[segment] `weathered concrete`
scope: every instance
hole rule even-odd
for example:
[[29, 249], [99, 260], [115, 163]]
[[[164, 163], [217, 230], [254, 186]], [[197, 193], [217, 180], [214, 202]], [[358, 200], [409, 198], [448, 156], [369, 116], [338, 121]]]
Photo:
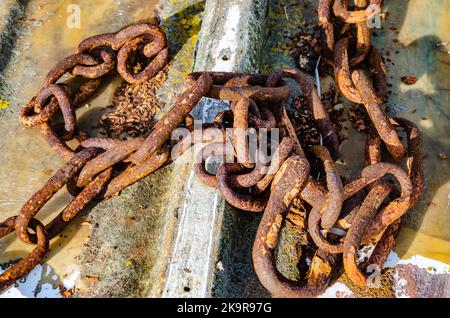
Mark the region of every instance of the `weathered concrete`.
[[[253, 269], [252, 258], [252, 248], [257, 229], [262, 215], [237, 210], [229, 206], [224, 213], [224, 221], [222, 225], [222, 233], [218, 261], [220, 265], [216, 268], [213, 292], [214, 297], [269, 297], [270, 295], [260, 283]], [[262, 32], [259, 36], [261, 43], [257, 51], [258, 71], [263, 72], [269, 72], [284, 67], [296, 67], [296, 62], [292, 55], [279, 49], [280, 42], [284, 36], [290, 37], [295, 34], [299, 23], [303, 18], [302, 9], [299, 5], [289, 4], [289, 20], [287, 20], [283, 8], [284, 2], [270, 1], [264, 14], [259, 16], [262, 23]], [[298, 270], [295, 262], [282, 262], [289, 259], [290, 248], [298, 243], [296, 231], [283, 227], [280, 236], [280, 248], [278, 252], [278, 259], [283, 266], [279, 269], [288, 277], [292, 279], [298, 279]], [[292, 85], [293, 90], [291, 96], [285, 105], [289, 108], [295, 96], [299, 94], [299, 90], [296, 85]]]
[[[54, 297], [59, 295], [58, 284], [62, 282], [70, 289], [76, 281], [78, 289], [75, 296], [140, 297], [150, 295], [160, 296], [164, 285], [164, 278], [172, 246], [177, 218], [177, 194], [183, 194], [182, 184], [169, 166], [124, 191], [120, 196], [98, 204], [75, 220], [61, 236], [51, 241], [50, 252], [43, 262], [43, 266], [39, 266], [29, 275], [30, 279], [24, 278], [11, 295], [32, 296], [45, 296]], [[7, 107], [0, 110], [2, 136], [0, 140], [1, 160], [0, 219], [16, 214], [20, 207], [60, 166], [61, 162], [48, 147], [36, 129], [26, 129], [21, 126], [17, 118], [20, 108], [39, 89], [48, 70], [61, 58], [75, 52], [77, 43], [82, 39], [93, 34], [117, 31], [127, 25], [139, 22], [154, 22], [153, 10], [157, 1], [148, 1], [144, 4], [138, 0], [93, 2], [89, 1], [78, 1], [81, 11], [81, 28], [69, 29], [66, 23], [69, 14], [66, 7], [73, 2], [54, 0], [50, 1], [32, 0], [15, 16], [25, 16], [19, 20], [10, 16], [21, 1], [2, 1], [0, 30], [15, 21], [13, 30], [16, 34], [8, 37], [7, 46], [2, 45], [0, 51], [10, 50], [11, 54], [0, 56], [1, 61], [7, 66], [0, 73], [0, 99], [7, 101]], [[168, 34], [173, 62], [165, 88], [171, 95], [179, 91], [185, 74], [191, 72], [193, 66], [194, 46], [200, 26], [204, 5], [203, 1], [171, 1], [164, 2], [161, 14], [161, 24]], [[91, 127], [96, 124], [100, 115], [111, 102], [114, 91], [120, 80], [111, 77], [99, 90], [77, 113], [81, 127], [94, 135], [99, 132]], [[19, 259], [32, 248], [11, 236], [0, 241], [0, 264]], [[70, 196], [63, 188], [37, 216], [46, 224], [71, 200]], [[70, 286], [64, 283], [71, 280]]]
[[[218, 238], [223, 237], [222, 228], [224, 214], [226, 205], [215, 189], [206, 187], [199, 181], [191, 170], [187, 182], [183, 208], [179, 211], [180, 223], [173, 253], [169, 267], [169, 272], [164, 296], [171, 297], [209, 297], [213, 295], [212, 289], [216, 282], [215, 271], [222, 268], [217, 262], [217, 256], [220, 244], [224, 242]], [[260, 17], [265, 15], [266, 1], [248, 1], [207, 1], [205, 7], [205, 14], [202, 25], [197, 46], [194, 71], [258, 71], [259, 52], [257, 48], [261, 41], [252, 41], [260, 38], [263, 25]], [[227, 102], [213, 102], [209, 99], [203, 99], [194, 109], [192, 113], [194, 119], [206, 122], [212, 122], [215, 116], [224, 109], [229, 108]], [[234, 235], [239, 233], [226, 232], [225, 235]], [[235, 270], [231, 267], [226, 270]]]
[[[177, 227], [183, 223], [183, 210], [186, 204], [185, 200], [186, 184], [179, 181], [188, 178], [189, 172], [186, 165], [175, 163], [147, 177], [139, 183], [128, 188], [118, 197], [105, 202], [90, 212], [93, 218], [98, 218], [98, 228], [94, 229], [92, 238], [88, 244], [94, 244], [94, 248], [89, 247], [84, 250], [82, 261], [84, 275], [99, 276], [102, 279], [84, 292], [80, 292], [77, 296], [140, 297], [160, 297], [164, 294], [170, 269], [171, 257], [177, 236]], [[174, 104], [176, 96], [181, 90], [185, 75], [192, 71], [194, 56], [194, 49], [204, 8], [202, 0], [178, 1], [169, 0], [160, 2], [161, 9], [159, 13], [161, 27], [165, 30], [171, 49], [172, 63], [166, 83], [158, 90], [158, 96], [166, 105], [157, 118]], [[112, 253], [103, 245], [106, 240], [108, 246], [118, 250], [117, 246], [121, 246], [121, 251]], [[113, 216], [107, 218], [102, 217], [106, 212]], [[127, 215], [132, 213], [131, 222]], [[93, 261], [93, 266], [85, 261]]]
[[235, 71], [245, 72], [259, 70], [262, 41], [262, 34], [267, 7], [267, 0], [232, 0], [228, 1], [207, 1], [205, 9], [207, 13], [203, 20], [203, 25], [207, 26], [202, 28], [199, 38], [195, 67], [196, 70]]
[[395, 296], [398, 298], [450, 298], [450, 277], [449, 273], [439, 274], [430, 273], [427, 269], [419, 268], [417, 266], [410, 264], [404, 265], [400, 264], [394, 268], [393, 281]]
[[[82, 281], [79, 296], [197, 296], [236, 297], [269, 296], [254, 275], [251, 259], [251, 249], [260, 216], [232, 209], [218, 197], [214, 190], [203, 187], [193, 176], [189, 165], [177, 165], [167, 167], [126, 190], [118, 197], [98, 205], [87, 215], [80, 216], [64, 233], [63, 237], [53, 240], [49, 257], [26, 279], [36, 285], [33, 290], [21, 283], [17, 291], [28, 297], [38, 296], [41, 290], [56, 289], [63, 276], [72, 273], [74, 259], [80, 254], [80, 246], [90, 240], [75, 270], [100, 279], [96, 282]], [[80, 29], [70, 30], [65, 27], [67, 1], [27, 1], [4, 0], [0, 9], [1, 54], [0, 97], [9, 103], [0, 105], [1, 136], [0, 143], [2, 164], [0, 168], [1, 185], [0, 214], [2, 218], [15, 214], [20, 206], [49, 176], [60, 164], [35, 130], [21, 128], [16, 119], [20, 106], [38, 89], [46, 70], [60, 58], [73, 52], [77, 41], [91, 34], [115, 31], [128, 24], [147, 20], [148, 12], [141, 11], [142, 2], [138, 0], [97, 3], [90, 1], [79, 1], [81, 8], [95, 15]], [[420, 254], [450, 263], [448, 225], [448, 160], [438, 160], [438, 154], [448, 151], [448, 79], [447, 56], [432, 48], [435, 43], [445, 39], [449, 21], [441, 8], [444, 2], [438, 1], [426, 5], [419, 0], [391, 0], [386, 7], [390, 14], [374, 41], [388, 58], [389, 80], [393, 84], [389, 105], [394, 112], [412, 119], [420, 125], [425, 134], [427, 187], [425, 197], [407, 217], [396, 248], [402, 258]], [[314, 26], [316, 1], [278, 0], [271, 1], [266, 13], [267, 1], [206, 1], [207, 12], [199, 38], [195, 70], [269, 71], [283, 67], [297, 67], [296, 62], [287, 46], [297, 31], [300, 21], [310, 17]], [[192, 71], [198, 32], [200, 28], [204, 1], [166, 0], [161, 11], [161, 24], [168, 33], [173, 60], [168, 83], [158, 92], [168, 108], [182, 85], [184, 76]], [[89, 127], [89, 119], [110, 102], [117, 80], [88, 102], [89, 106], [80, 110], [83, 127]], [[344, 163], [338, 162], [340, 169], [349, 173], [356, 146], [362, 151], [363, 136], [350, 128], [349, 139], [343, 143]], [[0, 242], [0, 262], [16, 259], [31, 247], [19, 243], [11, 236]], [[67, 193], [60, 193], [40, 215], [45, 223], [71, 199]], [[283, 227], [278, 259], [287, 259], [286, 251], [296, 243], [295, 233]], [[296, 263], [285, 263], [281, 272], [292, 279], [298, 278]], [[420, 78], [414, 86], [406, 86], [399, 81], [401, 76], [411, 74]], [[443, 289], [448, 291], [448, 276], [436, 278]], [[407, 272], [404, 276], [421, 284], [420, 276]], [[187, 236], [193, 232], [201, 243]], [[199, 106], [197, 116], [203, 116], [203, 110]], [[190, 245], [192, 251], [183, 254]], [[264, 60], [260, 68], [260, 54]], [[392, 44], [394, 38], [400, 40]]]

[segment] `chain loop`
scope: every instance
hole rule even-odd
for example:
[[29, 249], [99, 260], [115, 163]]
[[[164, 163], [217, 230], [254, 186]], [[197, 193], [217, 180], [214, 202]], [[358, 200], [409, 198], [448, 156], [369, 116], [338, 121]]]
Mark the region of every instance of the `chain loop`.
[[[244, 211], [263, 213], [254, 244], [252, 257], [256, 273], [261, 282], [273, 295], [288, 297], [313, 297], [324, 291], [333, 275], [340, 267], [337, 254], [343, 254], [343, 266], [352, 281], [362, 286], [367, 283], [363, 271], [368, 264], [356, 264], [356, 254], [361, 243], [376, 244], [370, 260], [382, 265], [393, 246], [401, 218], [420, 198], [424, 186], [422, 136], [414, 123], [402, 118], [391, 118], [380, 108], [387, 95], [387, 83], [383, 60], [379, 52], [371, 46], [368, 19], [380, 11], [381, 0], [355, 1], [357, 11], [347, 11], [348, 1], [340, 1], [320, 0], [318, 14], [323, 60], [334, 69], [336, 84], [343, 95], [353, 102], [363, 104], [372, 122], [366, 142], [366, 165], [357, 178], [348, 181], [339, 175], [334, 161], [339, 155], [339, 142], [328, 114], [311, 79], [297, 69], [282, 69], [269, 74], [214, 72], [196, 72], [186, 76], [184, 89], [174, 104], [152, 128], [147, 138], [132, 138], [125, 140], [91, 137], [77, 129], [75, 109], [96, 91], [105, 76], [116, 71], [128, 83], [141, 83], [152, 78], [168, 63], [169, 51], [164, 33], [158, 26], [147, 24], [129, 26], [116, 33], [106, 33], [87, 38], [78, 45], [78, 52], [63, 59], [47, 74], [43, 87], [21, 110], [19, 118], [24, 127], [38, 127], [49, 145], [66, 163], [23, 206], [17, 215], [0, 223], [0, 239], [15, 230], [18, 237], [25, 242], [37, 245], [32, 253], [0, 275], [0, 292], [30, 271], [47, 254], [49, 241], [63, 230], [92, 200], [109, 198], [185, 153], [196, 142], [206, 144], [197, 156], [194, 171], [198, 178], [208, 186], [215, 187], [228, 203]], [[305, 279], [295, 282], [284, 277], [276, 268], [274, 253], [283, 219], [296, 199], [307, 202], [302, 230], [309, 233], [308, 246], [314, 253]], [[289, 98], [291, 88], [284, 78], [293, 78], [300, 87], [323, 140], [323, 146], [317, 145], [304, 150], [283, 103]], [[217, 115], [213, 124], [203, 125], [201, 131], [195, 130], [193, 118], [189, 113], [204, 96], [227, 100], [232, 108]], [[34, 218], [42, 208], [64, 185], [74, 198], [46, 227]], [[281, 142], [271, 152], [270, 161], [264, 149], [252, 150], [246, 131], [251, 128], [257, 132], [273, 128], [280, 129]], [[205, 161], [209, 156], [234, 157], [234, 162], [222, 162], [214, 176], [205, 169]], [[70, 85], [57, 82], [68, 73], [84, 79], [82, 85], [72, 92]], [[172, 133], [179, 126], [187, 128], [187, 135], [178, 142], [169, 141]], [[381, 162], [381, 141], [397, 164]], [[407, 147], [403, 146], [395, 128], [396, 123], [406, 131]], [[312, 177], [311, 170], [325, 172], [325, 182]], [[79, 145], [74, 151], [65, 142], [77, 138]], [[51, 122], [61, 110], [64, 122], [57, 124]], [[321, 163], [311, 168], [308, 158], [315, 158]], [[388, 176], [396, 179], [396, 187], [387, 183]], [[356, 42], [350, 31], [354, 24], [356, 28]], [[406, 154], [406, 170], [399, 166]], [[335, 38], [335, 26], [342, 30]], [[348, 56], [350, 42], [352, 57]]]

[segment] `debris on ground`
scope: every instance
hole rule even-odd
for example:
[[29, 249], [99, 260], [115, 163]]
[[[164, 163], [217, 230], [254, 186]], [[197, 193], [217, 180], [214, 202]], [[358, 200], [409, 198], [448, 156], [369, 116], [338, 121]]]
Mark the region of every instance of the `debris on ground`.
[[405, 76], [401, 77], [402, 82], [403, 82], [408, 85], [412, 85], [416, 83], [417, 82], [417, 78], [415, 76], [407, 75], [409, 76]]
[[318, 29], [317, 25], [313, 23], [310, 19], [301, 22], [298, 33], [288, 42], [284, 48], [290, 52], [295, 58], [298, 62], [299, 68], [309, 73], [313, 72], [315, 68], [315, 64], [320, 54], [320, 46]]
[[132, 84], [125, 81], [117, 88], [114, 94], [113, 103], [111, 107], [112, 111], [105, 114], [100, 118], [100, 125], [110, 137], [119, 136], [126, 134], [133, 137], [140, 136], [146, 136], [149, 132], [155, 123], [154, 115], [164, 106], [155, 94], [157, 90], [167, 79], [167, 73], [170, 68], [170, 62], [154, 77], [144, 82]]

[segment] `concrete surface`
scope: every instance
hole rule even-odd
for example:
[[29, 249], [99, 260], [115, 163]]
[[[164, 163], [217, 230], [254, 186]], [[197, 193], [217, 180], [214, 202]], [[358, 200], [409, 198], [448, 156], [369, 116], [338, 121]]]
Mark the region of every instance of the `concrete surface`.
[[[169, 267], [169, 272], [164, 296], [173, 297], [213, 297], [212, 285], [216, 285], [215, 271], [221, 268], [217, 258], [218, 249], [223, 247], [223, 240], [219, 240], [220, 237], [238, 234], [226, 232], [222, 234], [222, 226], [225, 207], [229, 207], [223, 200], [215, 189], [204, 186], [196, 177], [191, 169], [192, 165], [188, 163], [190, 172], [186, 182], [186, 189], [183, 207], [179, 212], [180, 222], [173, 252]], [[205, 7], [205, 13], [197, 44], [194, 71], [258, 71], [257, 65], [259, 53], [251, 39], [260, 38], [263, 25], [260, 18], [265, 13], [266, 3], [262, 1], [223, 1], [207, 0]], [[213, 122], [215, 116], [224, 109], [229, 109], [228, 102], [214, 101], [210, 99], [202, 99], [192, 112], [194, 119], [200, 120], [204, 123]], [[231, 266], [223, 270], [234, 271], [237, 267]], [[184, 163], [175, 163], [175, 169], [180, 165]], [[196, 149], [202, 149], [200, 144]]]
[[[62, 282], [69, 288], [76, 284], [79, 289], [75, 296], [138, 297], [183, 296], [244, 297], [262, 297], [269, 296], [255, 276], [251, 261], [251, 250], [260, 216], [236, 210], [223, 202], [214, 190], [203, 187], [192, 174], [189, 165], [173, 164], [129, 188], [116, 198], [98, 204], [68, 227], [63, 236], [54, 240], [49, 254], [33, 272], [2, 296], [58, 297], [57, 286]], [[392, 86], [388, 105], [392, 112], [411, 119], [420, 124], [425, 138], [427, 187], [423, 200], [408, 214], [388, 267], [411, 264], [428, 272], [398, 268], [399, 295], [408, 294], [402, 287], [404, 277], [425, 282], [436, 281], [440, 290], [447, 290], [450, 258], [448, 198], [450, 191], [448, 161], [439, 159], [441, 153], [449, 155], [448, 108], [449, 56], [433, 48], [435, 43], [448, 40], [449, 12], [450, 1], [393, 0], [386, 3], [385, 10], [390, 14], [373, 41], [388, 60], [389, 81]], [[61, 165], [35, 129], [22, 129], [17, 119], [19, 109], [40, 87], [46, 71], [60, 58], [73, 52], [76, 44], [83, 38], [92, 34], [115, 31], [128, 24], [148, 20], [155, 5], [151, 0], [143, 8], [140, 0], [106, 1], [100, 6], [89, 1], [79, 1], [82, 11], [81, 29], [66, 28], [67, 6], [71, 1], [3, 0], [0, 7], [0, 126], [2, 134], [0, 141], [0, 215], [1, 219], [17, 213], [21, 205]], [[314, 26], [316, 1], [276, 0], [268, 2], [259, 0], [203, 1], [164, 0], [158, 4], [162, 27], [166, 30], [174, 59], [168, 81], [159, 91], [159, 95], [166, 105], [161, 114], [172, 104], [185, 76], [193, 70], [269, 71], [283, 67], [296, 67], [298, 63], [286, 47], [295, 35], [301, 22], [310, 18]], [[88, 127], [110, 101], [118, 81], [114, 80], [80, 110], [82, 125]], [[364, 136], [349, 128], [348, 139], [340, 146], [344, 155], [338, 169], [347, 173], [359, 168], [362, 162], [353, 161], [355, 148], [362, 152]], [[0, 242], [0, 263], [4, 264], [19, 258], [31, 248], [10, 236]], [[70, 196], [62, 191], [40, 214], [40, 220], [48, 221], [70, 200]], [[295, 244], [295, 233], [283, 227], [280, 249], [281, 255]], [[335, 297], [356, 295], [351, 290], [339, 283], [325, 295]], [[291, 263], [282, 273], [294, 280], [299, 276], [295, 263]], [[401, 83], [400, 76], [415, 75], [419, 80], [415, 85], [407, 86]], [[326, 87], [330, 80], [326, 74], [321, 74], [322, 85]], [[188, 234], [198, 235], [199, 245], [193, 239], [189, 245]], [[298, 92], [294, 84], [293, 96], [286, 106], [292, 111], [290, 103]], [[207, 11], [200, 34], [203, 9]], [[86, 275], [99, 279], [85, 280]], [[420, 255], [420, 264], [415, 263]]]
[[[385, 267], [393, 267], [397, 264], [413, 264], [418, 256], [422, 260], [419, 268], [424, 268], [430, 276], [436, 273], [434, 269], [439, 268], [441, 273], [448, 276], [450, 260], [448, 231], [449, 217], [448, 196], [450, 192], [448, 161], [439, 159], [439, 153], [449, 154], [450, 142], [448, 130], [448, 94], [449, 80], [448, 55], [434, 49], [435, 42], [448, 41], [448, 35], [444, 34], [449, 22], [448, 15], [449, 1], [436, 1], [425, 9], [425, 2], [394, 0], [386, 4], [384, 11], [389, 13], [387, 20], [383, 21], [383, 29], [374, 31], [373, 42], [381, 51], [386, 60], [391, 92], [387, 105], [391, 113], [406, 117], [418, 123], [424, 134], [427, 157], [425, 161], [426, 186], [423, 198], [407, 215], [395, 248], [390, 257], [393, 261]], [[259, 217], [227, 210], [224, 215], [223, 233], [219, 257], [220, 269], [216, 270], [216, 280], [214, 286], [214, 296], [235, 296], [246, 297], [267, 295], [255, 278], [251, 262], [251, 248]], [[265, 19], [261, 60], [261, 70], [268, 72], [284, 67], [298, 67], [297, 61], [288, 48], [298, 32], [302, 22], [309, 21], [307, 25], [314, 27], [316, 23], [316, 12], [317, 1], [303, 1], [300, 6], [297, 0], [277, 0], [270, 1]], [[348, 138], [341, 146], [342, 157], [338, 161], [338, 168], [346, 175], [350, 175], [362, 167], [361, 156], [355, 156], [355, 151], [362, 153], [363, 149], [364, 135], [353, 130], [346, 119], [342, 125], [348, 129], [346, 134]], [[281, 264], [283, 259], [288, 260], [283, 254], [295, 245], [296, 233], [284, 226], [281, 230], [278, 269], [291, 279], [298, 279], [298, 270], [292, 260]], [[400, 77], [409, 74], [416, 74], [420, 79], [415, 86], [407, 86], [400, 82]], [[328, 89], [332, 81], [329, 75], [320, 73], [322, 92]], [[329, 292], [325, 294], [332, 297], [340, 297], [345, 293], [336, 288], [337, 292]], [[364, 296], [377, 295], [369, 291], [365, 293], [357, 290], [354, 295]], [[292, 97], [286, 104], [292, 116], [296, 116], [291, 106]], [[292, 84], [294, 97], [299, 94], [297, 86]], [[436, 292], [443, 295], [442, 283]], [[344, 100], [347, 110], [351, 105]], [[439, 278], [440, 281], [446, 282], [448, 278]]]
[[[141, 297], [152, 294], [160, 297], [164, 284], [164, 276], [170, 254], [177, 220], [176, 210], [171, 206], [177, 204], [176, 197], [167, 195], [169, 189], [175, 193], [184, 193], [178, 187], [177, 176], [173, 176], [171, 166], [130, 187], [119, 196], [97, 205], [76, 219], [61, 236], [52, 241], [49, 253], [42, 264], [10, 290], [15, 295], [42, 297], [58, 296], [60, 283], [71, 289], [76, 283], [78, 289], [74, 296]], [[0, 75], [0, 97], [4, 102], [0, 114], [2, 136], [0, 140], [1, 158], [0, 172], [1, 180], [0, 215], [2, 219], [17, 213], [21, 206], [60, 166], [61, 162], [48, 147], [36, 129], [25, 129], [18, 123], [18, 113], [23, 104], [39, 90], [46, 73], [59, 59], [74, 52], [79, 41], [93, 34], [116, 31], [127, 25], [139, 22], [154, 22], [156, 1], [141, 2], [136, 0], [122, 1], [105, 1], [100, 4], [89, 1], [78, 1], [81, 11], [81, 28], [68, 28], [66, 22], [69, 14], [66, 9], [73, 1], [36, 1], [2, 1], [1, 31], [5, 25], [8, 32], [2, 34], [1, 61], [5, 66]], [[162, 26], [166, 29], [171, 46], [171, 55], [174, 59], [165, 90], [177, 92], [185, 74], [192, 71], [194, 48], [204, 6], [202, 1], [165, 1], [160, 9]], [[111, 102], [114, 91], [120, 81], [112, 77], [77, 113], [81, 127], [94, 134], [98, 133], [91, 126]], [[33, 248], [10, 236], [0, 241], [0, 261], [2, 265], [18, 259]], [[63, 189], [49, 203], [38, 216], [45, 224], [70, 201], [70, 195]]]
[[[80, 292], [77, 296], [140, 297], [163, 297], [171, 283], [170, 277], [173, 251], [178, 235], [177, 227], [184, 224], [183, 212], [186, 205], [185, 193], [190, 190], [179, 180], [187, 179], [189, 171], [185, 165], [179, 165], [175, 163], [149, 176], [142, 181], [128, 188], [118, 197], [103, 203], [103, 207], [90, 212], [91, 216], [101, 218], [100, 226], [93, 231], [94, 250], [84, 249], [82, 257], [83, 269], [86, 274], [102, 277], [100, 281]], [[192, 71], [197, 35], [200, 27], [204, 6], [202, 1], [170, 1], [159, 2], [160, 24], [165, 31], [171, 48], [170, 53], [173, 59], [166, 83], [158, 90], [158, 95], [166, 104], [158, 117], [174, 103], [176, 95], [181, 91], [184, 77]], [[122, 246], [122, 252], [109, 255], [105, 247], [105, 240], [108, 246]], [[139, 228], [133, 228], [126, 220], [128, 213], [133, 213], [133, 221]], [[102, 215], [112, 211], [114, 216], [106, 220]], [[175, 291], [180, 294], [190, 285], [186, 284]], [[92, 260], [94, 265], [88, 265], [83, 260]], [[100, 251], [102, 258], [96, 255], [95, 250]], [[136, 211], [143, 219], [135, 218]], [[121, 288], [125, 283], [127, 288]], [[124, 225], [117, 228], [117, 224]]]
[[207, 12], [202, 23], [208, 27], [203, 27], [199, 35], [198, 47], [195, 64], [195, 70], [206, 70], [248, 72], [259, 70], [263, 31], [268, 1], [266, 0], [232, 0], [228, 1], [207, 1], [205, 10]]

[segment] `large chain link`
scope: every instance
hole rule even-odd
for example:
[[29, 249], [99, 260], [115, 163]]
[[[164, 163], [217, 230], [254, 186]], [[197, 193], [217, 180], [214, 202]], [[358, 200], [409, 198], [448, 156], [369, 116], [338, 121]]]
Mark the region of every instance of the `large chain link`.
[[[339, 257], [341, 253], [344, 269], [352, 281], [365, 287], [366, 279], [356, 260], [356, 254], [361, 243], [371, 243], [376, 245], [369, 262], [382, 265], [393, 246], [401, 217], [419, 200], [423, 187], [423, 154], [421, 133], [413, 123], [405, 119], [388, 117], [380, 107], [388, 93], [383, 61], [379, 53], [370, 43], [369, 17], [380, 8], [380, 1], [356, 1], [357, 11], [347, 11], [348, 1], [320, 0], [318, 9], [319, 23], [322, 39], [322, 54], [324, 61], [334, 69], [336, 83], [342, 94], [350, 100], [364, 106], [373, 124], [369, 132], [366, 145], [366, 166], [357, 177], [345, 183], [338, 174], [334, 161], [339, 155], [338, 138], [327, 112], [311, 79], [297, 69], [283, 69], [270, 74], [211, 72], [197, 72], [187, 76], [184, 89], [175, 103], [155, 125], [147, 138], [132, 138], [125, 140], [91, 137], [77, 129], [75, 109], [97, 89], [102, 78], [116, 70], [128, 83], [139, 83], [155, 76], [168, 62], [168, 49], [164, 34], [157, 26], [146, 24], [130, 26], [116, 33], [101, 34], [86, 39], [79, 44], [77, 53], [62, 60], [47, 75], [44, 87], [25, 105], [20, 114], [21, 123], [27, 127], [38, 126], [47, 142], [66, 163], [49, 181], [26, 202], [17, 216], [0, 223], [0, 238], [15, 230], [20, 239], [36, 246], [32, 253], [0, 275], [0, 292], [31, 270], [46, 254], [49, 240], [59, 233], [92, 200], [110, 197], [180, 156], [196, 142], [205, 143], [194, 165], [194, 172], [202, 182], [217, 189], [228, 203], [244, 211], [264, 212], [253, 247], [254, 268], [261, 282], [273, 295], [289, 297], [313, 297], [324, 291], [334, 273], [342, 266]], [[300, 282], [288, 280], [276, 268], [274, 255], [283, 218], [295, 200], [299, 198], [310, 206], [305, 227], [311, 238], [310, 248], [315, 250], [306, 279]], [[301, 88], [324, 143], [304, 150], [283, 104], [290, 94], [290, 87], [282, 78], [293, 78]], [[189, 114], [203, 96], [230, 101], [232, 110], [218, 114], [213, 124], [204, 124], [201, 131], [194, 130], [192, 118]], [[248, 129], [260, 131], [279, 127], [281, 141], [268, 161], [263, 151], [251, 152], [246, 133]], [[46, 227], [34, 218], [52, 196], [65, 185], [74, 198]], [[149, 60], [147, 66], [136, 75], [130, 70], [129, 62], [140, 47]], [[204, 166], [209, 156], [234, 156], [234, 162], [223, 161], [214, 176]], [[68, 72], [86, 80], [76, 91], [58, 80]], [[312, 178], [308, 158], [318, 160], [325, 173], [325, 183]], [[394, 160], [400, 163], [407, 156], [406, 171], [399, 165], [380, 161], [382, 141]], [[178, 142], [170, 142], [171, 133], [179, 126], [189, 128], [190, 134]], [[393, 124], [393, 120], [407, 132], [407, 146], [402, 145]], [[53, 125], [49, 122], [61, 110], [64, 125]], [[79, 147], [73, 151], [65, 142], [76, 137]], [[385, 176], [394, 176], [399, 188], [388, 182]], [[354, 46], [353, 55], [348, 58], [349, 42]], [[352, 26], [356, 26], [356, 42], [351, 32]], [[126, 169], [117, 170], [118, 163], [126, 165]]]

